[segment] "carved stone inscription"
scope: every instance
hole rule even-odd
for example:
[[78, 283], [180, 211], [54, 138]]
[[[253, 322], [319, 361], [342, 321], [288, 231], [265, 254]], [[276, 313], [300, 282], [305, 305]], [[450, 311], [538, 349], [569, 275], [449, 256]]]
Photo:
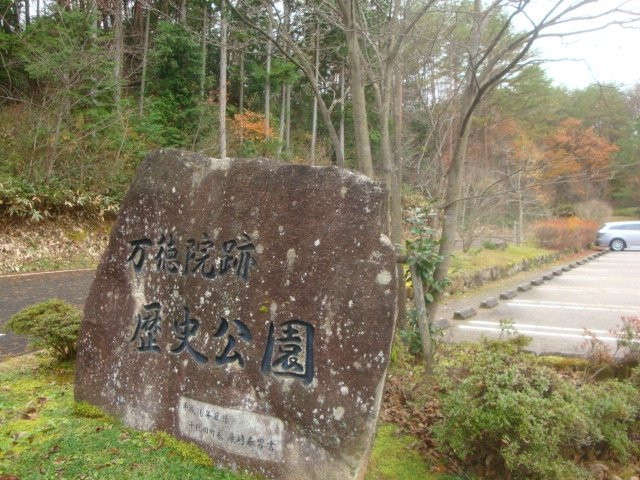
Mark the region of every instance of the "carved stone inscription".
[[278, 461], [282, 460], [282, 446], [284, 425], [279, 419], [251, 412], [226, 408], [201, 402], [184, 397], [180, 397], [178, 408], [179, 426], [180, 432], [189, 438], [213, 445], [230, 453], [263, 460]]
[[361, 175], [331, 167], [316, 168], [258, 160], [231, 159], [223, 161], [179, 151], [161, 151], [152, 154], [141, 164], [120, 212], [88, 298], [78, 346], [75, 398], [96, 404], [136, 429], [165, 431], [199, 445], [221, 466], [246, 469], [276, 480], [361, 480], [364, 476], [379, 411], [395, 322], [395, 253], [386, 235], [386, 193], [380, 185]]

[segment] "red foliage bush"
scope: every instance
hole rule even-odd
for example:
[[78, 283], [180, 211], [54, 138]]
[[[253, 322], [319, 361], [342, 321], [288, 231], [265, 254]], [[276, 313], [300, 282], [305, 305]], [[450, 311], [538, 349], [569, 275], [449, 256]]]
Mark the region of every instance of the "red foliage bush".
[[533, 227], [535, 237], [542, 247], [559, 250], [563, 250], [572, 248], [579, 249], [587, 246], [595, 241], [598, 228], [598, 224], [575, 217], [563, 218], [545, 220], [537, 223]]

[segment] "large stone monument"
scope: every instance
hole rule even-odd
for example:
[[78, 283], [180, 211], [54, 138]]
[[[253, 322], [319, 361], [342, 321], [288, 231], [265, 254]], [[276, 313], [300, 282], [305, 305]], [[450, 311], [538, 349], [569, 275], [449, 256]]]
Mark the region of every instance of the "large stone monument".
[[338, 168], [289, 165], [265, 160], [213, 159], [181, 151], [160, 151], [149, 155], [140, 167], [126, 197], [87, 300], [79, 344], [75, 399], [94, 403], [138, 430], [162, 430], [201, 446], [220, 465], [257, 472], [269, 478], [339, 480], [363, 478], [377, 420], [394, 328], [396, 296], [395, 255], [386, 231], [386, 193], [380, 185], [361, 175]]

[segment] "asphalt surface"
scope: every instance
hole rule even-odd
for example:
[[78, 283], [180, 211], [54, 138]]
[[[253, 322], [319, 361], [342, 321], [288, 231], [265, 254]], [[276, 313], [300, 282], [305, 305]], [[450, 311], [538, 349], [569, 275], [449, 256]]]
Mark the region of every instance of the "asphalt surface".
[[[452, 302], [441, 309], [438, 316], [452, 317], [454, 311], [473, 306], [478, 314], [466, 320], [450, 320], [452, 326], [446, 337], [451, 341], [474, 341], [482, 337], [497, 338], [518, 332], [534, 339], [528, 349], [539, 354], [584, 355], [586, 351], [586, 329], [603, 342], [613, 353], [615, 349], [615, 334], [623, 316], [640, 315], [640, 252], [625, 251], [608, 253], [549, 280], [527, 292], [521, 292], [513, 299], [499, 301], [498, 306], [490, 309], [479, 309], [480, 300], [489, 297], [497, 297], [501, 291], [516, 289], [518, 284], [526, 283], [560, 267], [557, 265], [541, 271], [531, 272], [503, 282], [489, 289], [465, 299]], [[81, 307], [84, 303], [95, 275], [95, 270], [78, 270], [31, 274], [0, 275], [0, 325], [4, 324], [14, 313], [31, 304], [51, 298], [59, 298]], [[7, 333], [0, 336], [0, 359], [27, 351], [27, 337]], [[512, 325], [506, 328], [505, 320]]]
[[[58, 272], [9, 275], [0, 275], [0, 325], [4, 324], [13, 314], [34, 303], [51, 298], [58, 298], [64, 300], [80, 307], [83, 306], [95, 274], [95, 270], [62, 271]], [[22, 353], [27, 349], [28, 339], [24, 336], [9, 333], [0, 335], [0, 359]]]
[[[508, 300], [500, 300], [498, 306], [490, 309], [483, 309], [470, 301], [459, 303], [450, 308], [476, 307], [477, 315], [465, 320], [455, 320], [447, 338], [452, 341], [476, 340], [484, 336], [490, 338], [505, 337], [516, 332], [529, 336], [533, 339], [528, 349], [539, 354], [557, 354], [571, 356], [585, 355], [588, 350], [588, 331], [606, 345], [611, 353], [615, 353], [616, 337], [623, 316], [640, 316], [640, 252], [634, 251], [619, 252], [610, 252], [549, 280], [527, 292], [518, 292], [517, 296]], [[517, 284], [506, 286], [502, 290], [515, 289]]]

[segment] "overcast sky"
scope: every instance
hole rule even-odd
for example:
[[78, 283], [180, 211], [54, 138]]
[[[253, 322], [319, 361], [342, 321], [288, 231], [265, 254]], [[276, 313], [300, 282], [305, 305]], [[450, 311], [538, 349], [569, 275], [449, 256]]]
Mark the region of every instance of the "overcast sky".
[[[556, 85], [574, 89], [583, 88], [592, 83], [613, 83], [625, 86], [630, 86], [640, 82], [640, 24], [633, 28], [623, 28], [614, 24], [602, 30], [563, 38], [541, 38], [533, 47], [540, 53], [539, 57], [549, 61], [544, 63], [543, 67]], [[601, 0], [583, 13], [592, 14], [603, 8], [611, 8], [618, 0]], [[549, 0], [534, 0], [532, 4], [534, 9], [533, 13], [543, 12]], [[640, 0], [627, 0], [625, 7], [640, 12]], [[593, 22], [576, 25], [581, 28], [593, 27]], [[622, 15], [616, 19], [629, 18]]]
[[536, 46], [541, 58], [557, 61], [544, 62], [543, 67], [555, 84], [572, 89], [579, 89], [596, 82], [620, 84], [624, 86], [630, 86], [640, 81], [640, 30], [625, 30], [611, 27], [606, 30], [585, 35], [578, 38], [552, 39], [541, 39]]

